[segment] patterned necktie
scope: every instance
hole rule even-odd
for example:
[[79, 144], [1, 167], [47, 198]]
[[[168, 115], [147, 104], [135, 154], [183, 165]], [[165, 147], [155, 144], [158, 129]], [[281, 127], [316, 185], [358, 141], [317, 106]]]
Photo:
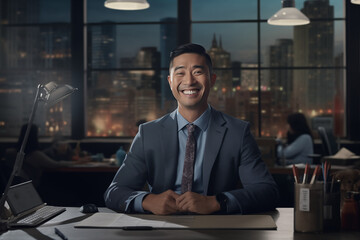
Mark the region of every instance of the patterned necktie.
[[184, 193], [192, 190], [193, 175], [194, 165], [196, 146], [196, 144], [194, 135], [195, 127], [197, 127], [193, 124], [189, 124], [187, 125], [188, 135], [186, 145], [185, 159], [184, 162], [183, 173], [181, 187], [181, 192]]

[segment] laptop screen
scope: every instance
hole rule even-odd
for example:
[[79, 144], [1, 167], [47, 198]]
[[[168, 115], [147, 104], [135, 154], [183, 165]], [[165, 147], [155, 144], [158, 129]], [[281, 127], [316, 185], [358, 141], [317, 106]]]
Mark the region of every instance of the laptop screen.
[[17, 185], [11, 186], [8, 192], [7, 201], [11, 209], [13, 214], [16, 216], [21, 213], [43, 204], [43, 202], [33, 185], [31, 180]]

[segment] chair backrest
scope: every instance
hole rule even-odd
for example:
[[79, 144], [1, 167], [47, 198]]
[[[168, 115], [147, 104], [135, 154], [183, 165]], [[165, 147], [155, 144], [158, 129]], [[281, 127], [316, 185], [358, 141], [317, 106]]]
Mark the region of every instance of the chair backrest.
[[256, 141], [261, 152], [262, 158], [262, 159], [266, 164], [269, 167], [273, 167], [275, 164], [277, 159], [276, 152], [276, 140], [273, 138], [268, 138], [262, 137], [260, 138], [256, 138]]
[[329, 131], [324, 128], [325, 127], [319, 126], [318, 129], [319, 134], [322, 142], [323, 154], [324, 156], [328, 156], [336, 154], [338, 150], [338, 146], [335, 138], [333, 134]]

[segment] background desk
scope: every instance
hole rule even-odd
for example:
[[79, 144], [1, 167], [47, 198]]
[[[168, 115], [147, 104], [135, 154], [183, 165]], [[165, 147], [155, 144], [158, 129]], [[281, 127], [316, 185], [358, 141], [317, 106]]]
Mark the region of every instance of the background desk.
[[112, 165], [98, 163], [100, 164], [85, 165], [70, 167], [66, 167], [55, 169], [49, 169], [45, 171], [42, 177], [41, 184], [39, 188], [39, 192], [44, 201], [51, 205], [62, 206], [74, 206], [78, 207], [87, 203], [93, 203], [99, 206], [105, 207], [103, 195], [113, 179], [119, 167]]
[[[278, 228], [277, 230], [187, 230], [163, 230], [141, 231], [126, 231], [119, 229], [79, 229], [73, 227], [75, 223], [86, 218], [88, 216], [79, 212], [77, 208], [67, 208], [67, 211], [41, 226], [37, 228], [32, 228], [16, 230], [11, 230], [2, 234], [0, 237], [1, 240], [37, 239], [39, 240], [60, 239], [54, 232], [54, 227], [56, 227], [66, 235], [69, 240], [75, 239], [78, 240], [90, 240], [94, 239], [109, 240], [114, 239], [118, 240], [125, 239], [147, 239], [151, 240], [168, 239], [174, 240], [179, 239], [243, 239], [260, 240], [264, 239], [273, 240], [284, 239], [289, 240], [293, 239], [298, 240], [302, 239], [311, 240], [337, 240], [341, 239], [352, 240], [356, 240], [360, 239], [360, 231], [356, 232], [354, 231], [315, 233], [294, 233], [293, 218], [293, 208], [280, 208], [276, 211], [269, 213], [273, 216]], [[112, 211], [101, 207], [100, 212], [110, 212]]]

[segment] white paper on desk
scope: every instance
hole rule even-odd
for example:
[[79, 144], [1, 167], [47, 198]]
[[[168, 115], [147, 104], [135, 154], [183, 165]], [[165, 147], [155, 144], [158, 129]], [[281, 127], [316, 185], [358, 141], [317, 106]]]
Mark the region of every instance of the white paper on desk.
[[277, 228], [275, 223], [271, 216], [267, 215], [181, 215], [159, 216], [150, 214], [146, 215], [137, 214], [130, 215], [115, 213], [96, 213], [75, 225], [78, 228], [120, 228], [132, 226], [149, 226], [158, 229], [263, 229], [274, 230]]
[[75, 225], [75, 227], [90, 227], [97, 228], [95, 227], [102, 228], [119, 228], [133, 226], [150, 226], [154, 228], [186, 228], [185, 225], [176, 224], [164, 221], [153, 220], [149, 220], [135, 217], [124, 214], [114, 213], [97, 213]]
[[342, 148], [334, 155], [333, 156], [329, 156], [329, 158], [343, 159], [358, 158], [360, 157], [360, 156], [355, 155], [354, 153], [343, 147], [344, 148]]

